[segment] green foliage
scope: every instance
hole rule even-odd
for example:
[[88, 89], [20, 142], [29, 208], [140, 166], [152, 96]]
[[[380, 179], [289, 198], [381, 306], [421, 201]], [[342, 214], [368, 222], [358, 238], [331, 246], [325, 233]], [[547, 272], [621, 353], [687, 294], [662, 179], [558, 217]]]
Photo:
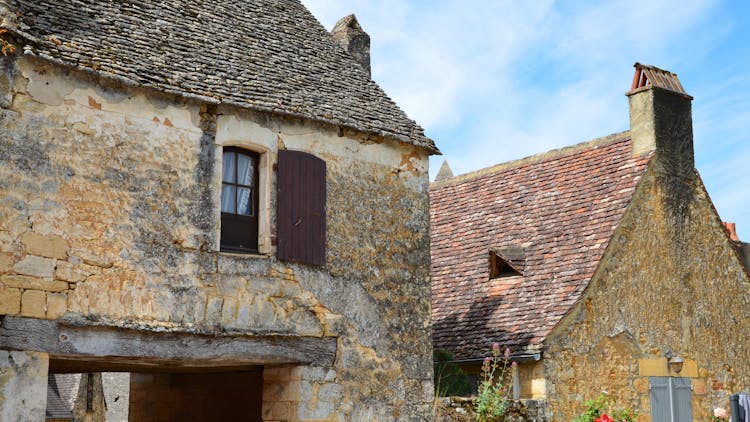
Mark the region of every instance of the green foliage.
[[615, 401], [612, 397], [608, 396], [605, 392], [594, 399], [583, 402], [585, 409], [578, 417], [574, 418], [572, 422], [598, 422], [603, 415], [607, 414], [610, 418], [616, 422], [634, 422], [639, 415], [631, 409], [623, 409], [613, 408]]
[[509, 361], [510, 352], [507, 348], [502, 358], [500, 355], [500, 350], [499, 346], [496, 342], [492, 347], [492, 357], [485, 358], [482, 368], [482, 380], [479, 387], [476, 410], [477, 422], [497, 422], [501, 421], [508, 408], [511, 397], [511, 389], [504, 384], [507, 380], [507, 374], [510, 366]]
[[434, 352], [433, 356], [434, 362], [434, 381], [435, 393], [437, 397], [460, 396], [466, 396], [472, 393], [472, 389], [471, 382], [466, 374], [459, 367], [451, 362], [455, 357], [449, 352], [439, 350]]

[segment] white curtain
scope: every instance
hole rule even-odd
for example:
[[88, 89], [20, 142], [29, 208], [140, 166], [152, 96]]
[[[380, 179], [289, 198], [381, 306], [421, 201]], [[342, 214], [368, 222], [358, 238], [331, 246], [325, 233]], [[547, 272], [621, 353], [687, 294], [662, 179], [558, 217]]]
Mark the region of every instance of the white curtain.
[[254, 170], [252, 161], [250, 157], [238, 153], [237, 170], [238, 184], [252, 186], [252, 178]]
[[229, 185], [222, 185], [221, 204], [221, 208], [222, 212], [236, 213], [235, 202], [235, 186]]
[[236, 159], [237, 155], [232, 152], [227, 152], [223, 154], [223, 162], [222, 179], [224, 182], [228, 182], [235, 183], [235, 173]]
[[238, 188], [237, 197], [237, 203], [238, 207], [237, 214], [248, 215], [252, 215], [251, 193], [251, 189], [245, 188]]

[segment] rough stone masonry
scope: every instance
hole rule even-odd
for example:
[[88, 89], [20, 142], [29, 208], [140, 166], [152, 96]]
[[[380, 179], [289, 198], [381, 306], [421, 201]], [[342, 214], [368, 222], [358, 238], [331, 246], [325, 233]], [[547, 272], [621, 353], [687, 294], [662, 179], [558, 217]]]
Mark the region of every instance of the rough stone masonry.
[[[430, 420], [433, 398], [430, 329], [427, 150], [419, 146], [309, 120], [202, 102], [122, 83], [18, 53], [1, 59], [0, 92], [0, 349], [6, 350], [0, 387], [0, 410], [23, 420], [41, 420], [44, 408], [29, 403], [44, 403], [44, 388], [35, 388], [53, 368], [168, 372], [188, 368], [231, 370], [262, 366], [262, 421]], [[323, 267], [283, 262], [275, 259], [275, 163], [279, 149], [306, 151], [326, 161], [327, 223], [326, 261]], [[260, 152], [260, 215], [259, 254], [245, 255], [219, 252], [221, 157], [223, 147], [232, 145]]]

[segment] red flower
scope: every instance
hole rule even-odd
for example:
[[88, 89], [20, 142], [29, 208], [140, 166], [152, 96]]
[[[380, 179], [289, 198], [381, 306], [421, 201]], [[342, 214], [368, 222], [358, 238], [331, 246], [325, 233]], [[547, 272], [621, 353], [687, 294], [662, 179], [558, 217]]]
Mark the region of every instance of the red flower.
[[613, 419], [606, 414], [602, 414], [601, 417], [598, 418], [594, 421], [597, 422], [615, 422]]

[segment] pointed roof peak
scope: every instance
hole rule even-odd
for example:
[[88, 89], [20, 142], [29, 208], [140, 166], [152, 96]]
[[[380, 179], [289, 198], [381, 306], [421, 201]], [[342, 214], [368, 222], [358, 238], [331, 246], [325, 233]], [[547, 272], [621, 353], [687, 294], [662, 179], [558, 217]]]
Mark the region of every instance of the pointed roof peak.
[[453, 178], [455, 176], [454, 175], [446, 159], [444, 159], [442, 164], [434, 180], [436, 182], [437, 182]]
[[356, 17], [355, 14], [352, 13], [340, 19], [335, 25], [331, 31], [333, 33], [335, 33], [349, 29], [357, 31], [363, 31], [363, 30]]

